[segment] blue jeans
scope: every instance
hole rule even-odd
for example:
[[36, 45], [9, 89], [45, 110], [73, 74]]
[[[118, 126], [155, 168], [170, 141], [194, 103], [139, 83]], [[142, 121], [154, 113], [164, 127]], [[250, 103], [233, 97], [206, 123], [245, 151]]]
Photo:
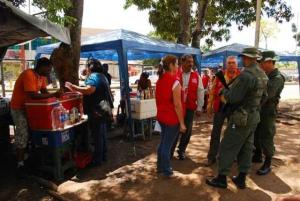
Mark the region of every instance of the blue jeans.
[[172, 167], [171, 169], [170, 162], [170, 156], [171, 148], [174, 142], [179, 131], [179, 125], [174, 125], [172, 126], [164, 124], [160, 122], [161, 130], [161, 139], [157, 152], [157, 170], [159, 173], [163, 173], [165, 176], [169, 176], [173, 174]]
[[89, 115], [89, 124], [91, 131], [92, 136], [94, 140], [95, 147], [93, 159], [95, 163], [100, 164], [103, 162], [101, 161], [105, 161], [107, 160], [106, 156], [107, 152], [107, 123], [104, 122], [99, 120], [100, 119], [95, 118], [91, 115]]

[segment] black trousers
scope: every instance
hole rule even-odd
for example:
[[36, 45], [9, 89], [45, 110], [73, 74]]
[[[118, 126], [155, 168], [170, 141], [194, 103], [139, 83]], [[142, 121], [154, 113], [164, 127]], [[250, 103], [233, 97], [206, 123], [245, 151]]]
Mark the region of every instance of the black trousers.
[[208, 160], [216, 160], [217, 155], [218, 155], [220, 143], [220, 138], [222, 130], [222, 127], [224, 123], [226, 116], [223, 112], [218, 112], [214, 114], [213, 122], [213, 126], [211, 134], [210, 145], [210, 146], [207, 157]]
[[175, 141], [172, 147], [171, 152], [171, 156], [173, 156], [176, 148], [179, 137], [180, 137], [178, 148], [178, 153], [180, 154], [184, 154], [189, 143], [192, 132], [193, 121], [194, 115], [194, 111], [192, 110], [186, 109], [185, 122], [186, 127], [187, 129], [185, 134], [182, 134], [178, 133]]

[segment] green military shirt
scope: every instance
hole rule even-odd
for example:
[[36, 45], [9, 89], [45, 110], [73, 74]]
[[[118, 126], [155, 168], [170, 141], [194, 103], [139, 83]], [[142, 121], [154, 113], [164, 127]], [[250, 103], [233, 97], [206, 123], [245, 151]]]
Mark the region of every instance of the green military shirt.
[[227, 104], [239, 104], [242, 102], [248, 91], [250, 89], [254, 88], [255, 84], [255, 80], [252, 75], [243, 71], [241, 73], [235, 80], [231, 85], [229, 91], [228, 89], [224, 89], [222, 94], [223, 94]]
[[252, 63], [249, 67], [245, 68], [232, 84], [229, 89], [225, 89], [221, 92], [223, 94], [227, 104], [233, 105], [234, 110], [241, 108], [249, 112], [248, 119], [248, 124], [255, 124], [259, 122], [259, 110], [262, 99], [266, 93], [266, 84], [268, 79], [264, 72], [260, 69], [256, 63]]
[[[241, 102], [245, 101], [245, 99], [248, 93], [256, 87], [256, 82], [257, 80], [254, 74], [248, 72], [250, 71], [256, 69], [254, 70], [260, 71], [261, 74], [264, 74], [257, 64], [253, 62], [249, 67], [245, 68], [232, 84], [229, 90], [224, 88], [223, 92], [222, 92], [227, 103], [232, 104], [244, 104]], [[267, 80], [267, 76], [263, 76], [266, 78], [263, 78]]]
[[270, 115], [274, 114], [275, 116], [276, 112], [276, 108], [279, 102], [281, 92], [282, 92], [284, 85], [285, 80], [284, 78], [278, 69], [276, 68], [270, 73], [268, 75], [269, 80], [267, 86], [267, 92], [268, 96], [267, 99], [263, 102], [262, 107], [261, 109], [263, 113], [266, 113]]

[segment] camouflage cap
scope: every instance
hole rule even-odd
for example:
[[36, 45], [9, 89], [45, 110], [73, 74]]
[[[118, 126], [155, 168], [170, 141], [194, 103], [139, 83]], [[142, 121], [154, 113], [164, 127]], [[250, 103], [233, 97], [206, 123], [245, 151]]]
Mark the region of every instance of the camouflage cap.
[[261, 53], [258, 49], [253, 47], [254, 48], [247, 48], [243, 49], [242, 53], [241, 53], [237, 56], [245, 56], [247, 57], [260, 59], [261, 57]]
[[262, 53], [262, 59], [261, 57], [260, 62], [269, 61], [269, 60], [274, 61], [278, 60], [278, 58], [274, 51], [265, 51], [263, 52]]

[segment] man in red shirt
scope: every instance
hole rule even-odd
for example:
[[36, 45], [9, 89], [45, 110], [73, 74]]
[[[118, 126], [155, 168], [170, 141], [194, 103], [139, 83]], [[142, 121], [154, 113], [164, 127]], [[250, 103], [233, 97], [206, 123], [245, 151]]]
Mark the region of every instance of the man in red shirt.
[[[208, 161], [206, 165], [209, 166], [215, 163], [218, 152], [220, 141], [220, 139], [223, 123], [224, 125], [225, 115], [222, 111], [223, 104], [220, 99], [219, 94], [220, 92], [224, 87], [220, 80], [216, 77], [213, 82], [212, 87], [209, 93], [209, 98], [207, 108], [207, 112], [209, 116], [213, 113], [214, 113], [213, 124], [213, 128], [211, 134], [210, 144], [210, 148], [207, 157]], [[224, 76], [227, 83], [229, 83], [233, 81], [240, 72], [238, 68], [237, 60], [235, 56], [229, 56], [227, 59], [226, 64], [226, 68], [224, 72]]]
[[55, 93], [48, 93], [46, 88], [47, 84], [47, 79], [52, 69], [52, 65], [49, 59], [45, 58], [40, 58], [37, 62], [34, 69], [28, 69], [22, 72], [18, 78], [15, 83], [11, 101], [11, 112], [14, 123], [16, 127], [15, 139], [15, 143], [17, 150], [17, 158], [18, 162], [17, 166], [19, 168], [24, 166], [24, 153], [27, 145], [28, 139], [28, 127], [26, 115], [25, 110], [25, 104], [26, 100], [31, 99], [43, 99], [52, 97], [56, 96], [58, 98], [61, 94], [60, 90]]
[[[185, 160], [185, 151], [190, 140], [192, 129], [194, 115], [195, 111], [198, 117], [201, 113], [204, 102], [204, 91], [202, 81], [199, 76], [198, 72], [192, 70], [194, 63], [193, 57], [190, 55], [184, 55], [182, 58], [182, 70], [178, 72], [178, 76], [182, 87], [183, 93], [183, 100], [185, 107], [185, 124], [187, 129], [185, 133], [180, 136], [180, 139], [177, 152], [180, 160]], [[171, 155], [172, 157], [177, 144], [178, 137], [174, 143], [172, 150]]]

